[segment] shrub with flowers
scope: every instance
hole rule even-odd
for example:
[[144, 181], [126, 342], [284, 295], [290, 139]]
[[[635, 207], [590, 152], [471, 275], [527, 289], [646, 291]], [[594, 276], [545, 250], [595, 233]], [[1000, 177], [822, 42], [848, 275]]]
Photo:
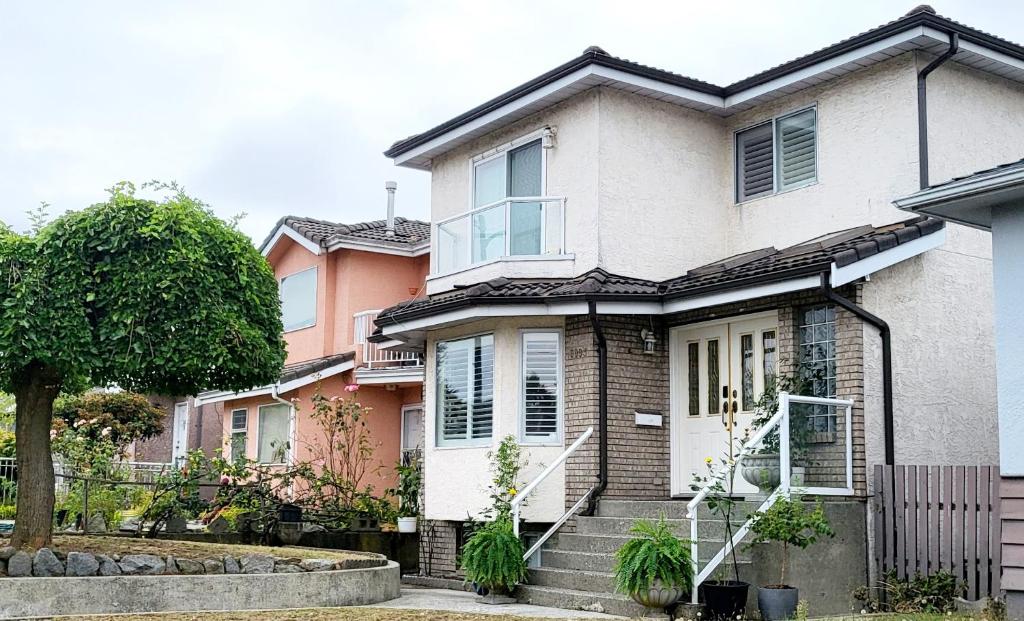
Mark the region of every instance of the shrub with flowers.
[[92, 392], [59, 400], [55, 406], [51, 434], [54, 451], [78, 470], [94, 470], [98, 467], [106, 468], [113, 460], [123, 457], [128, 447], [136, 440], [154, 437], [163, 431], [165, 414], [162, 409], [151, 404], [143, 395], [125, 392], [110, 393]]

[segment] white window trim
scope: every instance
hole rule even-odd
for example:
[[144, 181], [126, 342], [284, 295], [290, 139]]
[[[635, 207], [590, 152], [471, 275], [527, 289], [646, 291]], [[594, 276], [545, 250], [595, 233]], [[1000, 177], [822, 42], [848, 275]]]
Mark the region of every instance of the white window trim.
[[[817, 109], [817, 101], [810, 104], [796, 108], [739, 128], [733, 131], [732, 141], [733, 183], [733, 199], [735, 205], [742, 205], [816, 185], [820, 182], [819, 156], [820, 152], [819, 115]], [[778, 121], [814, 109], [815, 151], [815, 176], [813, 180], [784, 189], [779, 189], [779, 170], [777, 156], [777, 133]], [[740, 200], [739, 195], [740, 170], [738, 161], [739, 155], [737, 148], [738, 136], [744, 132], [770, 123], [772, 131], [772, 161], [773, 165], [772, 186], [772, 191], [755, 197]]]
[[254, 458], [259, 464], [266, 465], [278, 466], [290, 463], [293, 447], [292, 436], [292, 427], [294, 407], [289, 405], [288, 412], [288, 420], [289, 424], [285, 439], [288, 444], [285, 453], [283, 462], [264, 462], [260, 461], [260, 449], [263, 432], [261, 421], [261, 415], [264, 408], [285, 406], [284, 404], [276, 402], [264, 404], [257, 406], [256, 435], [256, 449]]
[[[555, 328], [524, 328], [519, 330], [519, 342], [518, 397], [518, 436], [520, 445], [537, 446], [562, 446], [564, 433], [564, 339], [563, 330]], [[558, 358], [556, 432], [554, 437], [542, 438], [527, 438], [525, 431], [526, 416], [525, 407], [525, 385], [526, 355], [525, 340], [527, 335], [539, 333], [556, 334], [558, 338], [559, 360]]]
[[318, 289], [319, 281], [318, 266], [314, 265], [281, 277], [278, 281], [279, 291], [279, 296], [284, 281], [288, 279], [311, 270], [315, 272], [313, 283], [314, 310], [312, 323], [302, 325], [290, 328], [285, 328], [282, 332], [288, 333], [310, 328], [316, 326], [319, 318], [318, 305]]
[[407, 411], [417, 409], [421, 410], [421, 415], [425, 415], [424, 403], [414, 403], [412, 404], [403, 404], [401, 408], [400, 429], [400, 452], [412, 449], [404, 446], [405, 434], [405, 420]]
[[483, 447], [491, 446], [495, 435], [495, 409], [496, 401], [495, 397], [497, 385], [496, 369], [492, 369], [492, 432], [490, 437], [484, 438], [471, 438], [471, 416], [467, 412], [467, 437], [463, 439], [443, 439], [443, 409], [440, 405], [438, 386], [439, 371], [438, 367], [437, 350], [438, 346], [443, 343], [474, 339], [485, 336], [491, 336], [494, 361], [491, 363], [496, 366], [497, 360], [497, 340], [494, 333], [485, 331], [446, 339], [439, 339], [434, 344], [434, 411], [433, 415], [435, 428], [433, 435], [434, 448], [442, 449]]
[[[246, 442], [245, 453], [247, 456], [248, 432], [248, 424], [249, 412], [247, 407], [245, 408], [234, 408], [230, 410], [230, 429], [228, 441], [229, 457], [231, 460], [235, 460], [238, 456], [234, 455], [232, 449], [234, 436], [237, 434], [246, 434]], [[234, 425], [234, 415], [238, 412], [245, 412], [245, 425], [240, 429], [236, 429]]]

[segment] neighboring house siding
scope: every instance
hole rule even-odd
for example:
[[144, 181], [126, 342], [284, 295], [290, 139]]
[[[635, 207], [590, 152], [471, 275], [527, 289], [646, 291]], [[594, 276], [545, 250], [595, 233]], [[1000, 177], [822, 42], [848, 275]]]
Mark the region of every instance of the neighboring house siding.
[[[190, 406], [188, 428], [187, 447], [189, 451], [200, 449], [207, 455], [212, 456], [221, 446], [222, 420], [223, 404], [209, 404], [196, 408], [189, 400]], [[176, 398], [159, 395], [151, 395], [147, 398], [165, 412], [163, 432], [155, 437], [135, 443], [132, 461], [162, 463], [168, 463], [172, 460], [174, 413], [176, 404], [188, 400], [183, 397]]]
[[319, 358], [336, 352], [332, 351], [333, 339], [333, 323], [327, 319], [333, 316], [333, 282], [328, 277], [330, 270], [329, 265], [337, 259], [335, 253], [315, 255], [290, 239], [283, 238], [267, 257], [273, 267], [275, 276], [278, 280], [312, 267], [317, 267], [316, 322], [313, 326], [286, 332], [283, 337], [286, 343], [288, 356], [287, 362], [292, 363]]
[[150, 395], [146, 398], [164, 412], [163, 432], [156, 436], [147, 440], [143, 440], [135, 442], [133, 457], [134, 461], [167, 463], [171, 461], [173, 438], [174, 410], [175, 403], [182, 401], [178, 398], [161, 395]]

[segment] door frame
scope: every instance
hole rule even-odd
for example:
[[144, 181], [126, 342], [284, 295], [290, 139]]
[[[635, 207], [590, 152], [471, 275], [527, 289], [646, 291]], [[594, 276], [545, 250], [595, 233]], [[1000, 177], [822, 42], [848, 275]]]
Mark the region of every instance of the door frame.
[[[668, 329], [668, 342], [670, 371], [669, 381], [670, 443], [669, 449], [670, 463], [670, 495], [674, 497], [685, 497], [695, 495], [688, 489], [682, 489], [689, 482], [682, 479], [689, 474], [683, 472], [685, 465], [680, 457], [684, 440], [684, 424], [687, 417], [683, 412], [686, 395], [680, 394], [682, 374], [688, 371], [681, 357], [677, 342], [680, 334], [708, 327], [770, 318], [774, 317], [776, 321], [776, 339], [779, 343], [778, 322], [780, 308], [768, 310], [673, 326]], [[731, 357], [732, 343], [728, 341], [720, 351]], [[731, 361], [725, 364], [730, 365]]]
[[[172, 421], [172, 430], [171, 463], [177, 466], [179, 459], [186, 459], [188, 452], [189, 414], [189, 406], [187, 401], [175, 403]], [[182, 422], [181, 455], [177, 454], [178, 444], [178, 421], [179, 407], [181, 407], [183, 412], [182, 417]]]

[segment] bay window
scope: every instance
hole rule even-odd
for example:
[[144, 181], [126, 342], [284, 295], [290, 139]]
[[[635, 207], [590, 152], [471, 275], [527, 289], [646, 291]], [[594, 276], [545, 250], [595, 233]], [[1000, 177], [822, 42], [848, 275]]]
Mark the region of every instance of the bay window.
[[491, 333], [461, 339], [438, 342], [436, 346], [436, 437], [438, 446], [468, 444], [488, 444], [492, 436], [493, 422], [494, 344]]

